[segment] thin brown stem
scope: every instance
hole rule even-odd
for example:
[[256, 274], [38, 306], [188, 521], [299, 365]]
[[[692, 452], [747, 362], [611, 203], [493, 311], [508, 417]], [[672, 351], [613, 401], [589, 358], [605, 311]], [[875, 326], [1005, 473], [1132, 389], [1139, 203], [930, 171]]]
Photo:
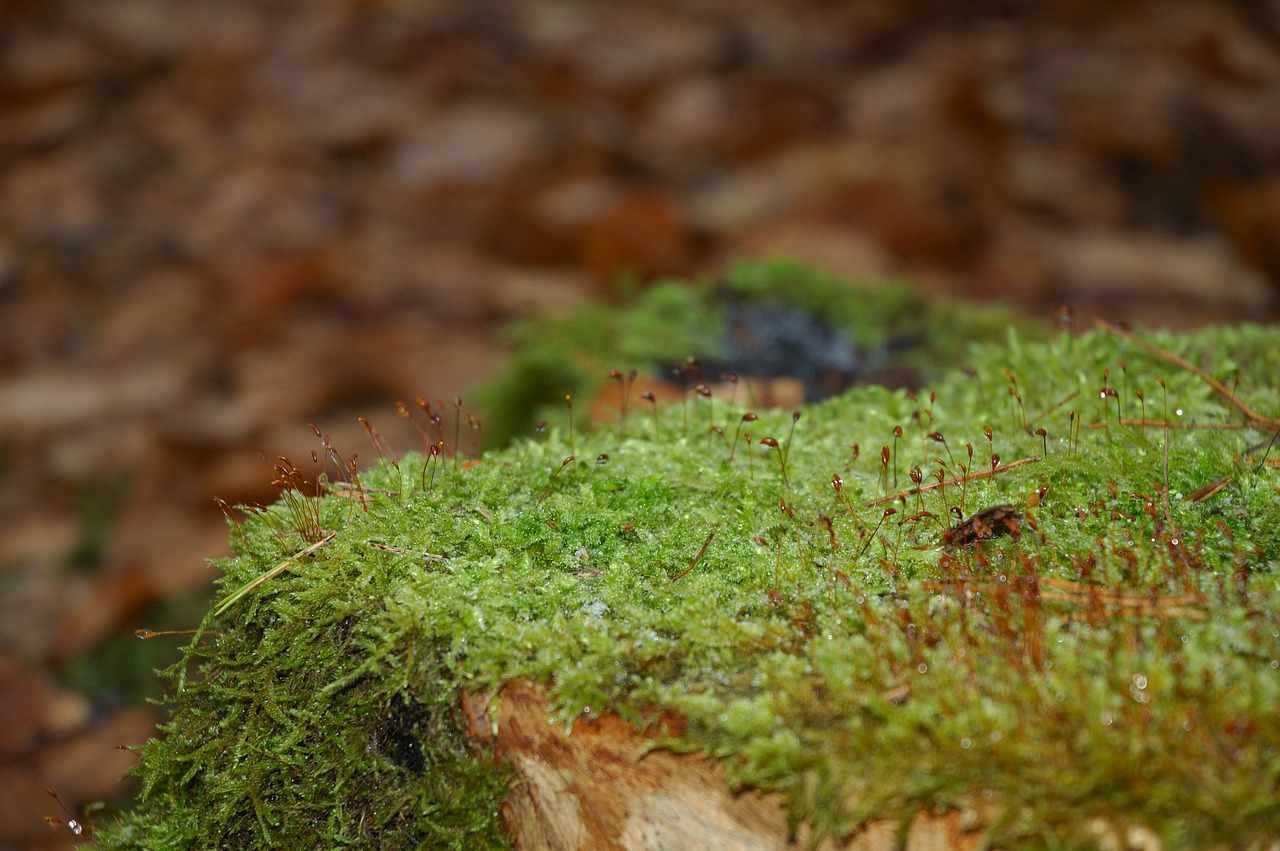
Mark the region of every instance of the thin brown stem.
[[1257, 413], [1241, 402], [1227, 386], [1179, 355], [1152, 343], [1143, 340], [1111, 323], [1101, 320], [1096, 320], [1098, 327], [1166, 361], [1195, 374], [1207, 383], [1233, 406], [1239, 410], [1247, 419], [1271, 429], [1280, 428], [1280, 420], [1269, 418]]
[[914, 495], [952, 484], [962, 484], [975, 480], [986, 478], [1027, 463], [1043, 461], [1042, 456], [1033, 455], [999, 466], [940, 482], [923, 485], [881, 497], [866, 503], [866, 507], [871, 507]]

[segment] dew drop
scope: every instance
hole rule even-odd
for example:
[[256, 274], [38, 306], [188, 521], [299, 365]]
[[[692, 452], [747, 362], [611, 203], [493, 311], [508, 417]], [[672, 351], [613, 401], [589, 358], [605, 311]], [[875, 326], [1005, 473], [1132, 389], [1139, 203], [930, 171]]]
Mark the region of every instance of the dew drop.
[[928, 672], [928, 664], [921, 662], [917, 667], [918, 673], [924, 674]]
[[969, 749], [971, 746], [971, 740], [966, 737], [961, 739], [960, 744], [963, 749]]
[[1114, 722], [1114, 715], [1108, 710], [1103, 710], [1100, 715], [1100, 720], [1104, 726], [1112, 726]]
[[1148, 683], [1147, 678], [1141, 674], [1135, 674], [1132, 678], [1134, 685], [1139, 689], [1145, 689]]

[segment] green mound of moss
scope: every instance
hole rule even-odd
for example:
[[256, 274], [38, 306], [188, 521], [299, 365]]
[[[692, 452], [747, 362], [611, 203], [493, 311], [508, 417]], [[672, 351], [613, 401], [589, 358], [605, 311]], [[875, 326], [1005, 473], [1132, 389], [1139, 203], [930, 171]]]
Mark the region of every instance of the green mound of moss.
[[671, 377], [667, 367], [694, 356], [707, 364], [699, 380], [718, 381], [722, 370], [760, 376], [742, 349], [753, 344], [788, 358], [785, 375], [836, 371], [834, 390], [853, 383], [916, 384], [939, 377], [942, 366], [961, 362], [970, 343], [1001, 341], [1011, 325], [1030, 338], [1046, 336], [1043, 327], [1020, 318], [1006, 306], [976, 304], [924, 293], [901, 282], [876, 279], [849, 281], [785, 259], [737, 263], [720, 278], [695, 281], [661, 280], [615, 305], [593, 303], [561, 316], [535, 318], [513, 325], [508, 334], [517, 346], [506, 369], [479, 391], [478, 406], [485, 415], [486, 442], [496, 446], [530, 435], [536, 422], [555, 419], [562, 413], [565, 394], [588, 399], [607, 383], [606, 372], [614, 370]]
[[917, 394], [868, 386], [793, 412], [747, 410], [712, 396], [669, 408], [632, 410], [627, 426], [570, 434], [563, 419], [540, 437], [479, 458], [409, 454], [315, 498], [293, 487], [233, 533], [234, 556], [219, 563], [222, 600], [168, 678], [172, 719], [141, 750], [142, 799], [95, 838], [99, 848], [504, 847], [499, 814], [508, 771], [468, 741], [457, 709], [459, 689], [489, 695], [514, 678], [545, 683], [560, 721], [611, 711], [642, 724], [651, 712], [674, 711], [688, 720], [686, 737], [668, 745], [723, 760], [731, 783], [783, 792], [795, 818], [840, 835], [867, 819], [982, 798], [999, 810], [991, 841], [1019, 847], [1087, 847], [1089, 819], [1151, 828], [1172, 849], [1274, 836], [1280, 820], [1280, 478], [1274, 465], [1280, 332], [1246, 325], [1180, 336], [1100, 330], [1031, 344], [1018, 336], [965, 351], [974, 371], [941, 371]]

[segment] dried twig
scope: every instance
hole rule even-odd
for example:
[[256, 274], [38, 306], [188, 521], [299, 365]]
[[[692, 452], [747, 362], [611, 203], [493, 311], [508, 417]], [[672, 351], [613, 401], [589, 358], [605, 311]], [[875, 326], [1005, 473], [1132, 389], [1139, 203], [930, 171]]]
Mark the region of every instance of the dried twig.
[[1248, 419], [1258, 426], [1271, 430], [1280, 429], [1280, 420], [1269, 418], [1255, 412], [1237, 398], [1233, 391], [1201, 369], [1177, 354], [1152, 343], [1143, 340], [1113, 324], [1102, 320], [1096, 320], [1097, 326], [1110, 333], [1170, 363], [1195, 374], [1207, 383]]
[[336, 532], [329, 532], [325, 536], [248, 584], [239, 589], [219, 605], [214, 612], [214, 616], [220, 616], [235, 603], [259, 586], [282, 572], [302, 557], [309, 555], [326, 545], [336, 537]]
[[979, 472], [971, 473], [961, 477], [919, 486], [882, 497], [865, 503], [865, 507], [871, 507], [939, 488], [990, 477], [1026, 463], [1043, 461], [1042, 455], [1033, 455], [1004, 464], [992, 469], [985, 469]]
[[694, 569], [705, 553], [716, 534], [716, 530], [713, 529], [706, 538], [702, 546], [688, 567], [680, 573], [671, 579], [672, 584], [682, 578]]

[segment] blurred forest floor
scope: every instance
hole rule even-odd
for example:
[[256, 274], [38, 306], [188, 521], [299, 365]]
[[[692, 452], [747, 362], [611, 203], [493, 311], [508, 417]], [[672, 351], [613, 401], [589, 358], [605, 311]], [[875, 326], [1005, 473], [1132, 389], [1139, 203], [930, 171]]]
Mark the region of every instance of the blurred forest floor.
[[172, 661], [177, 637], [138, 642], [131, 630], [193, 627], [209, 598], [209, 558], [225, 553], [227, 528], [213, 496], [235, 503], [270, 500], [270, 466], [257, 455], [307, 457], [314, 420], [344, 453], [373, 454], [355, 416], [368, 415], [403, 450], [413, 442], [393, 428], [395, 398], [460, 396], [503, 364], [503, 322], [615, 294], [618, 281], [713, 273], [734, 257], [786, 254], [846, 275], [898, 276], [930, 291], [1011, 301], [1040, 316], [1066, 301], [1079, 313], [1178, 327], [1238, 319], [1274, 320], [1280, 300], [1280, 6], [1247, 2], [798, 2], [514, 0], [224, 0], [176, 4], [163, 0], [0, 0], [0, 650], [0, 848], [69, 843], [41, 820], [60, 811], [44, 789], [54, 787], [72, 808], [119, 794], [118, 775], [133, 759], [114, 745], [141, 742], [159, 716], [138, 697], [156, 692], [147, 669]]

